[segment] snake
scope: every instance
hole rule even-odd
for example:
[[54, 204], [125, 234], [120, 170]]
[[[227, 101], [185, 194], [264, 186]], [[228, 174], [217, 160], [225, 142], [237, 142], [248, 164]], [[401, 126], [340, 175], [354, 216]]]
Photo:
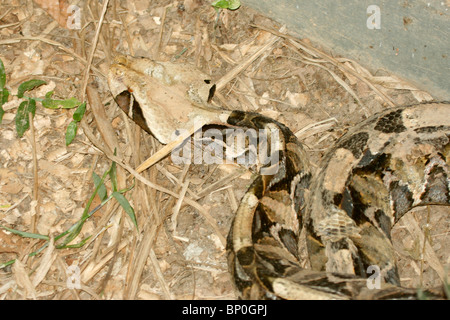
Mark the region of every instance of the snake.
[[[234, 128], [247, 128], [265, 132], [270, 143], [269, 153], [271, 159], [278, 159], [258, 165], [258, 173], [241, 200], [231, 225], [226, 246], [229, 270], [240, 299], [418, 299], [418, 289], [401, 287], [391, 236], [391, 228], [411, 209], [419, 206], [450, 205], [450, 104], [446, 102], [428, 102], [384, 109], [349, 129], [326, 151], [317, 169], [313, 170], [304, 146], [287, 126], [269, 117], [253, 112], [222, 110], [211, 103], [216, 87], [209, 77], [186, 63], [159, 62], [146, 58], [118, 56], [110, 67], [108, 78], [109, 88], [117, 104], [129, 117], [163, 144], [169, 143], [173, 138], [173, 131], [191, 127], [196, 120]], [[305, 235], [310, 268], [305, 267], [299, 253], [299, 242], [302, 231]], [[445, 297], [442, 288], [424, 290], [427, 297], [437, 298]]]

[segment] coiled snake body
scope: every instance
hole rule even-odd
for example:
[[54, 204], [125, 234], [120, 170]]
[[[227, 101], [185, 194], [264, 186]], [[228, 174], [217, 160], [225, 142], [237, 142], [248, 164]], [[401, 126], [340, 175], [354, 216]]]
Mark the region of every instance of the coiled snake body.
[[[242, 199], [233, 222], [227, 242], [229, 268], [240, 297], [250, 299], [281, 299], [415, 298], [417, 290], [401, 288], [392, 245], [390, 231], [394, 224], [413, 207], [438, 204], [450, 205], [449, 165], [450, 161], [450, 105], [446, 103], [429, 103], [388, 109], [373, 116], [347, 131], [325, 155], [317, 171], [312, 176], [307, 156], [301, 144], [289, 128], [270, 118], [254, 113], [218, 110], [207, 103], [212, 97], [215, 85], [208, 83], [207, 98], [189, 84], [183, 97], [189, 106], [189, 119], [184, 124], [188, 127], [195, 118], [209, 119], [214, 123], [266, 131], [270, 139], [278, 139], [278, 146], [270, 151], [280, 161], [263, 165], [261, 169], [276, 165], [272, 174], [258, 175]], [[162, 104], [155, 96], [156, 86], [171, 88], [187, 81], [192, 83], [192, 77], [208, 79], [198, 72], [194, 74], [180, 65], [120, 56], [111, 67], [108, 79], [111, 90], [119, 105], [140, 125], [165, 144], [169, 141], [168, 132], [178, 127], [171, 127], [168, 119], [173, 111], [161, 111]], [[311, 269], [305, 269], [300, 266], [298, 250], [299, 235], [304, 225]], [[375, 268], [385, 283], [373, 290], [366, 285], [371, 268]], [[440, 296], [440, 292], [427, 292], [431, 296]], [[276, 136], [272, 135], [274, 129], [279, 130]]]

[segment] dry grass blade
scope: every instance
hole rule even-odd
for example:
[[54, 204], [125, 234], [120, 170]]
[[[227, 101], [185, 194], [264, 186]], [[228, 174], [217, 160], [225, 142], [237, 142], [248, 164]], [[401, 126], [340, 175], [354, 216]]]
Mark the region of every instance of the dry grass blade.
[[111, 122], [107, 115], [104, 107], [98, 94], [98, 91], [90, 86], [87, 86], [87, 95], [88, 101], [96, 122], [98, 130], [101, 135], [103, 140], [106, 144], [111, 152], [117, 151], [117, 154], [120, 158], [122, 151], [119, 147], [119, 143], [115, 133], [111, 126]]
[[169, 300], [173, 300], [174, 298], [173, 294], [171, 293], [168, 285], [164, 278], [164, 277], [159, 266], [159, 264], [153, 249], [151, 249], [149, 254], [151, 262], [158, 280], [158, 281], [162, 287], [165, 298]]
[[335, 73], [333, 71], [326, 67], [317, 63], [313, 63], [304, 61], [305, 64], [314, 65], [320, 68], [325, 70], [332, 76], [334, 80], [342, 86], [358, 103], [362, 107], [364, 111], [366, 116], [370, 115], [369, 114], [368, 110], [364, 106], [364, 105], [361, 101], [357, 95], [349, 85]]
[[321, 132], [327, 131], [331, 128], [338, 122], [336, 118], [332, 117], [332, 118], [327, 119], [314, 123], [308, 125], [304, 127], [300, 130], [295, 133], [296, 137], [301, 141], [315, 134], [317, 134]]
[[[82, 275], [82, 282], [86, 283], [92, 279], [97, 273], [105, 267], [106, 263], [107, 263], [112, 259], [114, 255], [114, 251], [110, 251], [105, 255], [98, 261], [97, 262], [93, 261], [83, 270]], [[129, 244], [128, 241], [122, 241], [117, 248], [118, 252], [124, 248]]]
[[[158, 171], [160, 171], [172, 184], [177, 185], [182, 185], [181, 179], [185, 177], [183, 174], [180, 180], [176, 177], [161, 165], [157, 165], [156, 167]], [[200, 197], [189, 188], [188, 187], [187, 192], [193, 199], [193, 200], [197, 201]], [[187, 165], [185, 168], [188, 167]]]
[[445, 270], [435, 252], [428, 241], [426, 241], [423, 233], [416, 220], [412, 214], [407, 214], [402, 217], [404, 224], [410, 233], [415, 236], [419, 238], [420, 243], [425, 243], [424, 258], [429, 264], [432, 269], [435, 270], [441, 280], [444, 282], [446, 274]]
[[173, 232], [176, 236], [177, 217], [186, 194], [189, 184], [189, 180], [186, 180], [183, 184], [180, 192], [179, 197], [173, 209], [173, 210], [171, 219]]
[[218, 189], [234, 180], [240, 176], [247, 171], [247, 170], [243, 168], [239, 168], [228, 175], [213, 183], [196, 194], [199, 198], [203, 197]]
[[144, 232], [142, 240], [137, 247], [135, 257], [135, 261], [132, 262], [130, 270], [130, 279], [127, 281], [128, 285], [125, 292], [124, 297], [126, 299], [135, 299], [136, 295], [138, 291], [142, 273], [146, 264], [148, 256], [153, 245], [157, 232], [157, 227], [152, 223], [147, 223], [144, 228]]
[[165, 157], [170, 153], [179, 145], [185, 140], [191, 136], [206, 123], [196, 123], [196, 125], [188, 130], [185, 134], [181, 134], [177, 139], [169, 143], [163, 147], [136, 168], [136, 172], [140, 173], [141, 172], [152, 166], [161, 160]]
[[12, 267], [12, 268], [16, 281], [17, 284], [25, 290], [23, 297], [25, 299], [29, 297], [33, 298], [31, 299], [36, 299], [37, 297], [36, 289], [28, 275], [28, 273], [25, 268], [25, 266], [18, 258]]
[[33, 163], [33, 177], [34, 175], [33, 184], [33, 201], [35, 205], [34, 208], [35, 213], [32, 218], [31, 224], [31, 228], [32, 232], [36, 232], [37, 218], [39, 215], [39, 206], [40, 208], [39, 200], [38, 190], [39, 191], [38, 163], [36, 145], [35, 130], [33, 122], [33, 118], [31, 113], [29, 113], [30, 132], [32, 149]]
[[[272, 36], [263, 46], [253, 54], [238, 65], [225, 75], [219, 79], [216, 83], [216, 88], [219, 92], [226, 84], [232, 80], [241, 72], [246, 69], [261, 55], [266, 52], [280, 39], [279, 36]], [[279, 31], [281, 33], [285, 31], [287, 27], [283, 26]]]
[[89, 78], [89, 74], [91, 67], [95, 51], [96, 51], [97, 43], [99, 38], [100, 32], [106, 12], [109, 2], [109, 0], [105, 0], [103, 4], [102, 13], [101, 11], [99, 22], [98, 20], [97, 29], [95, 35], [91, 44], [91, 50], [89, 56], [88, 55], [87, 65], [85, 68], [85, 72], [83, 78], [83, 83], [81, 92], [82, 94], [82, 101], [84, 100], [86, 89], [88, 85]]
[[294, 38], [289, 37], [289, 42], [299, 49], [311, 51], [317, 56], [321, 58], [326, 60], [334, 65], [338, 68], [344, 73], [347, 73], [357, 78], [362, 81], [366, 84], [386, 102], [389, 106], [394, 107], [395, 105], [393, 101], [390, 98], [377, 88], [374, 85], [371, 81], [362, 76], [355, 71], [345, 65], [337, 60], [315, 48], [305, 43], [300, 40], [292, 39]]
[[52, 237], [49, 242], [48, 246], [40, 260], [39, 267], [38, 267], [34, 276], [32, 280], [33, 287], [37, 287], [45, 277], [53, 264], [57, 256], [55, 252], [54, 251], [55, 248], [54, 243], [54, 238]]

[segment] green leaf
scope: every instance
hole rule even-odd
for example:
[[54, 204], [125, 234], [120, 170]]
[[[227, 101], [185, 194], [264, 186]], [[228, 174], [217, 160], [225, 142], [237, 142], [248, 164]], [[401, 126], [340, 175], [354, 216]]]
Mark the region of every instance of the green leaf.
[[0, 90], [3, 90], [6, 83], [6, 75], [4, 65], [1, 59], [0, 60]]
[[33, 117], [34, 118], [36, 110], [36, 101], [33, 99], [29, 99], [28, 110], [29, 113], [30, 111]]
[[71, 226], [67, 232], [67, 236], [62, 243], [63, 244], [58, 245], [58, 247], [64, 247], [78, 236], [79, 232], [80, 233], [85, 221], [85, 219], [80, 219], [82, 220], [78, 220], [78, 222]]
[[217, 9], [219, 8], [224, 9], [235, 10], [239, 8], [241, 4], [240, 1], [241, 0], [217, 0], [212, 3], [212, 6]]
[[123, 195], [116, 191], [112, 193], [112, 195], [119, 203], [131, 219], [137, 230], [138, 230], [138, 227], [136, 218], [134, 210], [128, 201]]
[[443, 285], [444, 287], [444, 291], [446, 295], [447, 300], [449, 300], [450, 298], [450, 283], [448, 282], [446, 272], [444, 275], [444, 281]]
[[60, 108], [67, 109], [71, 109], [79, 106], [82, 103], [73, 97], [69, 99], [64, 100], [60, 100], [52, 99], [47, 94], [45, 98], [45, 99], [42, 100], [42, 104], [45, 108], [52, 109], [56, 109]]
[[[59, 247], [64, 247], [69, 244], [72, 240], [76, 238], [80, 232], [85, 222], [96, 210], [95, 208], [90, 214], [89, 209], [97, 193], [103, 186], [103, 182], [107, 175], [109, 171], [108, 169], [100, 180], [95, 186], [95, 189], [92, 195], [91, 195], [80, 219], [66, 231], [56, 237], [55, 236], [55, 241], [65, 236], [67, 236]], [[108, 199], [106, 199], [101, 203], [105, 202], [106, 203]], [[94, 184], [96, 179], [94, 178]]]
[[73, 119], [78, 122], [80, 122], [82, 119], [86, 110], [86, 104], [85, 102], [81, 104], [80, 104], [76, 110], [73, 115]]
[[67, 248], [80, 248], [84, 246], [85, 244], [92, 236], [89, 236], [87, 237], [78, 243], [77, 244], [69, 245], [65, 245], [57, 246], [58, 249]]
[[6, 75], [4, 65], [1, 59], [0, 60], [0, 124], [2, 123], [2, 119], [5, 112], [3, 108], [2, 107], [8, 100], [9, 95], [9, 91], [5, 88], [4, 87], [6, 83]]
[[66, 130], [65, 136], [66, 146], [68, 146], [74, 139], [76, 135], [78, 126], [76, 121], [72, 121], [68, 126]]
[[5, 113], [3, 107], [2, 107], [8, 100], [9, 95], [9, 91], [7, 89], [4, 89], [0, 90], [0, 124], [1, 124], [4, 113]]
[[34, 79], [33, 79], [23, 83], [19, 86], [17, 96], [18, 98], [22, 98], [25, 92], [31, 90], [44, 84], [46, 84], [46, 82], [42, 80]]
[[13, 229], [0, 225], [0, 228], [2, 228], [14, 234], [16, 234], [23, 237], [38, 239], [45, 240], [49, 240], [49, 237], [44, 235], [26, 232]]
[[428, 295], [423, 289], [419, 287], [419, 288], [415, 289], [417, 290], [417, 296], [418, 300], [429, 300], [429, 296]]
[[28, 101], [24, 101], [19, 105], [15, 118], [16, 130], [18, 137], [22, 137], [24, 133], [28, 130], [30, 124], [29, 123], [28, 113], [27, 111]]
[[[117, 191], [117, 172], [116, 163], [114, 162], [113, 161], [109, 171], [109, 174], [112, 185], [112, 188], [114, 192]], [[114, 155], [116, 155], [116, 150], [114, 150]]]
[[[94, 172], [93, 171], [93, 175], [94, 185], [96, 189], [99, 185], [99, 187], [97, 193], [102, 201], [106, 200], [107, 196], [108, 197], [106, 188], [102, 181], [102, 178], [99, 176]], [[101, 184], [100, 187], [99, 184], [100, 184]]]
[[8, 90], [4, 88], [3, 90], [0, 90], [0, 106], [1, 106], [7, 102], [9, 97], [9, 92]]
[[22, 137], [25, 132], [29, 129], [30, 125], [29, 118], [28, 114], [30, 113], [34, 116], [36, 108], [36, 101], [32, 99], [29, 99], [31, 100], [23, 101], [19, 106], [16, 114], [15, 121], [16, 127], [16, 131], [19, 137]]
[[0, 264], [0, 269], [4, 268], [15, 263], [16, 259], [12, 259], [14, 260], [10, 260], [4, 263]]

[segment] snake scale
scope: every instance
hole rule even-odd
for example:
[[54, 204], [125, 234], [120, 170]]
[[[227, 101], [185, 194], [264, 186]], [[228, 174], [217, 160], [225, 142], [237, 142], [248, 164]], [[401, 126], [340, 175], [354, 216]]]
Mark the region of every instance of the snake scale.
[[[240, 298], [249, 299], [380, 299], [417, 298], [417, 290], [401, 287], [390, 234], [391, 229], [400, 218], [413, 207], [428, 205], [450, 205], [449, 165], [450, 161], [450, 104], [432, 102], [388, 109], [376, 114], [347, 131], [324, 156], [318, 170], [312, 174], [307, 155], [302, 145], [289, 128], [275, 120], [256, 113], [220, 110], [209, 103], [216, 87], [206, 75], [186, 65], [120, 56], [110, 68], [108, 83], [117, 103], [133, 120], [163, 143], [171, 141], [170, 133], [181, 128], [189, 128], [196, 120], [238, 128], [249, 128], [266, 131], [270, 140], [278, 140], [269, 153], [279, 161], [261, 165], [259, 171], [275, 166], [271, 174], [258, 174], [241, 201], [227, 238], [227, 249], [229, 269]], [[302, 229], [305, 233], [311, 269], [302, 268], [298, 250], [299, 236]], [[375, 288], [369, 288], [367, 279], [371, 276], [370, 268], [376, 268], [382, 284]], [[428, 290], [429, 297], [441, 297], [443, 293], [438, 290]], [[175, 108], [167, 109], [167, 104], [176, 104]]]

